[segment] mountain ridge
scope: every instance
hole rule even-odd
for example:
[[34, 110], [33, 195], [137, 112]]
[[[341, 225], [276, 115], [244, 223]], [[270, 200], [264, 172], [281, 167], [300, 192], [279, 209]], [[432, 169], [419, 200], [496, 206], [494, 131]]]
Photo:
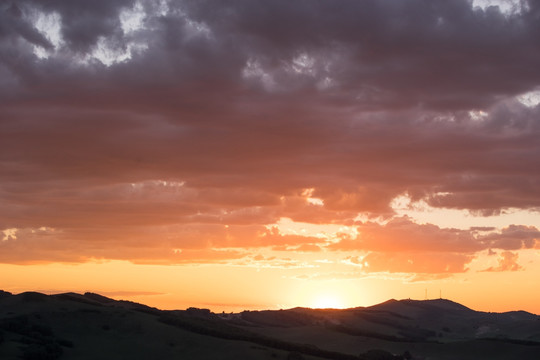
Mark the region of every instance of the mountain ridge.
[[479, 350], [491, 359], [506, 359], [505, 354], [519, 354], [519, 359], [538, 359], [540, 354], [540, 316], [522, 311], [499, 313], [479, 312], [447, 299], [420, 300], [391, 300], [371, 306], [346, 309], [313, 309], [300, 307], [283, 310], [244, 311], [237, 313], [214, 313], [209, 310], [192, 307], [184, 310], [164, 310], [125, 300], [117, 300], [95, 293], [80, 294], [72, 292], [50, 295], [33, 292], [16, 294], [0, 291], [0, 359], [54, 359], [126, 358], [125, 354], [134, 359], [154, 358], [156, 353], [165, 359], [190, 355], [190, 359], [238, 358], [267, 359], [358, 359], [362, 360], [391, 359], [477, 359]]

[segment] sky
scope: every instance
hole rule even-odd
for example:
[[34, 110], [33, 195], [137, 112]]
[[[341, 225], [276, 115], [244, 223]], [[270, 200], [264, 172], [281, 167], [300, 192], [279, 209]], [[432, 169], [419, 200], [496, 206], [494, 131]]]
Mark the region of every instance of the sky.
[[90, 291], [169, 309], [197, 306], [219, 311], [299, 307], [364, 307], [393, 298], [447, 298], [478, 310], [491, 311], [525, 310], [540, 314], [540, 70], [540, 6], [537, 1], [399, 0], [288, 1], [284, 0], [187, 1], [79, 0], [4, 0], [0, 4], [0, 288], [16, 293], [30, 290], [50, 293]]

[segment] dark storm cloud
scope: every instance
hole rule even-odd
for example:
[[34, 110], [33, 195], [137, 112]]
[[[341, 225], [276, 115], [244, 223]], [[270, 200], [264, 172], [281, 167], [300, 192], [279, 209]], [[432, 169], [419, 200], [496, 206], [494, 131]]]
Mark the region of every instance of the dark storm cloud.
[[0, 39], [3, 39], [11, 37], [19, 37], [19, 36], [30, 43], [49, 49], [53, 46], [44, 36], [29, 23], [22, 20], [22, 12], [14, 2], [11, 6], [5, 6], [0, 14], [1, 23], [0, 24]]
[[[242, 85], [241, 73], [250, 58], [276, 79], [276, 87], [285, 92], [293, 90], [316, 90], [316, 84], [327, 78], [336, 85], [323, 96], [328, 101], [346, 101], [369, 108], [423, 106], [441, 108], [452, 108], [485, 106], [503, 96], [527, 91], [537, 86], [540, 76], [535, 68], [540, 56], [540, 50], [536, 40], [540, 33], [535, 6], [529, 5], [530, 11], [510, 16], [493, 9], [472, 9], [468, 1], [438, 1], [410, 0], [405, 2], [385, 1], [271, 1], [230, 1], [216, 6], [215, 2], [199, 1], [168, 2], [169, 12], [164, 15], [149, 12], [144, 21], [147, 30], [133, 36], [147, 39], [150, 48], [139, 58], [107, 71], [105, 89], [130, 85], [130, 95], [149, 85], [157, 86], [170, 95], [188, 87], [191, 94], [197, 90], [212, 94], [225, 88], [232, 92]], [[21, 8], [36, 8], [46, 12], [57, 12], [61, 17], [65, 51], [78, 53], [90, 51], [100, 37], [113, 37], [120, 47], [125, 46], [129, 36], [122, 36], [119, 12], [134, 5], [132, 1], [40, 1], [22, 3]], [[91, 88], [92, 82], [75, 83], [77, 79], [92, 72], [90, 68], [73, 72], [64, 70], [61, 75], [78, 87]], [[294, 66], [292, 59], [308, 54], [310, 64], [304, 73], [287, 72]], [[192, 36], [197, 26], [207, 28], [209, 36]], [[57, 69], [51, 78], [42, 73], [41, 81], [57, 81]], [[10, 19], [15, 17], [6, 5], [3, 16]], [[39, 66], [44, 70], [53, 63]], [[145, 4], [148, 12], [152, 6]], [[4, 27], [11, 28], [8, 21]]]
[[86, 51], [90, 46], [94, 45], [100, 36], [110, 36], [120, 30], [120, 21], [118, 17], [119, 12], [122, 8], [131, 6], [134, 2], [133, 0], [117, 0], [113, 1], [101, 0], [89, 2], [82, 0], [66, 1], [60, 0], [24, 1], [6, 1], [1, 9], [4, 22], [1, 29], [0, 34], [12, 31], [16, 31], [26, 40], [36, 45], [47, 47], [52, 46], [32, 25], [29, 15], [33, 15], [37, 11], [48, 13], [58, 13], [62, 19], [62, 34], [69, 47], [79, 51]]
[[475, 106], [491, 102], [498, 96], [526, 90], [537, 85], [539, 75], [533, 68], [540, 55], [536, 40], [538, 33], [536, 9], [523, 15], [507, 17], [493, 8], [486, 11], [472, 9], [469, 1], [436, 1], [415, 0], [406, 2], [384, 1], [294, 1], [257, 2], [249, 1], [234, 1], [232, 6], [216, 7], [211, 1], [190, 3], [195, 18], [215, 25], [219, 32], [229, 34], [252, 46], [256, 55], [274, 64], [304, 51], [319, 54], [328, 59], [328, 68], [323, 72], [335, 77], [343, 92], [358, 96], [366, 106], [409, 106], [413, 104], [425, 104], [429, 106]]
[[[540, 208], [540, 122], [540, 107], [525, 107], [513, 97], [540, 87], [539, 7], [532, 1], [524, 11], [504, 15], [496, 8], [472, 8], [469, 1], [230, 1], [226, 2], [200, 1], [143, 2], [125, 1], [6, 1], [0, 9], [0, 229], [20, 229], [17, 241], [1, 241], [2, 261], [25, 258], [51, 260], [129, 256], [142, 261], [147, 247], [157, 250], [148, 258], [173, 260], [172, 248], [279, 246], [317, 247], [316, 240], [267, 235], [265, 226], [285, 216], [301, 222], [353, 224], [358, 211], [391, 217], [390, 201], [404, 192], [433, 206], [462, 209], [492, 215], [506, 208], [535, 209]], [[421, 231], [420, 241], [404, 244], [451, 252], [459, 270], [476, 249], [482, 249], [467, 231], [459, 234], [457, 245], [447, 231], [433, 231], [440, 244], [430, 243]], [[35, 25], [39, 15], [57, 14], [61, 42]], [[129, 31], [121, 26], [127, 10], [140, 12], [139, 26]], [[505, 237], [494, 240], [492, 247], [512, 250], [528, 246]], [[323, 200], [324, 207], [309, 202], [303, 191], [313, 188], [312, 196]], [[40, 243], [41, 227], [58, 229], [62, 233], [46, 232], [48, 240]], [[69, 251], [61, 253], [72, 240], [81, 246]], [[26, 240], [34, 252], [22, 252]], [[184, 254], [186, 261], [205, 256]], [[227, 253], [219, 252], [208, 257], [225, 258]], [[96, 237], [105, 241], [97, 245], [92, 242]], [[228, 233], [223, 226], [234, 225]]]

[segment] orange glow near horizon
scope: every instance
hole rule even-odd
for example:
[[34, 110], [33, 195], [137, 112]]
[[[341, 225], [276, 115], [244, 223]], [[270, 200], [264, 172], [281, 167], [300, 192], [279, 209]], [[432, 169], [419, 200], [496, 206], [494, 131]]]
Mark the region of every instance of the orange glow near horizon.
[[[216, 312], [238, 312], [244, 310], [282, 309], [295, 307], [330, 308], [347, 308], [373, 305], [392, 298], [399, 299], [409, 298], [423, 300], [428, 288], [428, 298], [438, 298], [441, 290], [443, 297], [463, 304], [476, 310], [499, 312], [515, 310], [523, 310], [539, 314], [540, 291], [534, 286], [536, 279], [534, 272], [520, 281], [518, 271], [499, 274], [499, 287], [494, 287], [489, 280], [490, 273], [468, 273], [447, 279], [407, 283], [402, 280], [388, 278], [388, 274], [355, 279], [331, 280], [304, 279], [287, 276], [288, 269], [260, 269], [213, 265], [189, 266], [135, 265], [121, 260], [101, 263], [89, 263], [74, 265], [59, 264], [25, 265], [0, 265], [3, 290], [18, 293], [26, 291], [38, 291], [50, 294], [72, 291], [81, 293], [94, 292], [117, 299], [131, 300], [164, 309], [184, 309], [192, 306], [211, 309]], [[500, 291], [507, 286], [513, 286], [514, 292]], [[528, 298], [523, 300], [523, 293], [528, 293]], [[516, 302], [520, 304], [519, 308], [515, 307]]]
[[315, 297], [310, 307], [316, 309], [342, 309], [346, 307], [341, 299], [337, 296], [333, 294], [322, 294]]
[[[216, 312], [238, 312], [244, 310], [280, 309], [296, 307], [327, 308], [349, 308], [374, 305], [392, 298], [401, 299], [409, 298], [423, 300], [428, 289], [428, 298], [444, 297], [477, 310], [502, 312], [518, 309], [540, 314], [540, 292], [535, 285], [536, 274], [540, 273], [540, 251], [533, 249], [511, 251], [473, 250], [466, 242], [460, 243], [461, 237], [470, 242], [468, 230], [440, 228], [434, 225], [417, 224], [406, 216], [383, 221], [364, 221], [354, 226], [318, 223], [296, 222], [288, 218], [282, 218], [258, 234], [261, 248], [243, 247], [252, 235], [225, 226], [225, 235], [238, 246], [209, 251], [203, 250], [181, 250], [178, 254], [199, 263], [161, 265], [153, 264], [138, 264], [123, 260], [91, 261], [76, 263], [41, 263], [17, 265], [0, 264], [3, 290], [13, 292], [38, 291], [50, 294], [66, 292], [94, 292], [117, 299], [131, 300], [164, 309], [181, 309], [191, 307], [208, 308]], [[467, 253], [466, 257], [453, 253], [461, 248]], [[13, 230], [8, 237], [16, 237], [19, 233]], [[226, 257], [230, 253], [240, 253], [241, 256]], [[501, 231], [515, 231], [512, 227]], [[480, 232], [475, 237], [487, 236]], [[373, 249], [364, 252], [361, 247]], [[513, 291], [501, 291], [502, 287]]]

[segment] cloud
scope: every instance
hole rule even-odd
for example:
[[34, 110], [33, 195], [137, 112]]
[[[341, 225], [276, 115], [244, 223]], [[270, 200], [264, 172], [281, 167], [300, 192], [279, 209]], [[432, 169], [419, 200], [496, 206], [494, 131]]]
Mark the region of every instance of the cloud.
[[540, 231], [536, 228], [532, 226], [514, 225], [510, 225], [510, 226], [502, 229], [502, 231], [486, 235], [483, 239], [491, 244], [493, 248], [509, 250], [528, 249], [537, 247], [540, 239]]
[[[102, 39], [110, 39], [114, 48], [126, 48], [132, 41], [143, 42], [149, 47], [145, 51], [121, 66], [110, 69], [111, 77], [99, 77], [103, 81], [110, 81], [109, 88], [118, 90], [123, 80], [130, 80], [131, 94], [141, 91], [141, 86], [154, 85], [164, 90], [176, 82], [175, 92], [194, 85], [203, 90], [228, 88], [238, 91], [246, 80], [254, 92], [268, 90], [283, 93], [325, 90], [335, 97], [368, 107], [388, 108], [422, 104], [438, 108], [468, 107], [493, 103], [501, 94], [524, 93], [537, 85], [538, 75], [530, 68], [540, 57], [533, 42], [539, 30], [534, 18], [536, 7], [530, 4], [528, 11], [508, 16], [494, 9], [484, 10], [472, 8], [470, 1], [437, 2], [427, 6], [423, 1], [413, 0], [397, 4], [392, 1], [342, 2], [338, 5], [319, 1], [276, 1], [269, 4], [263, 1], [233, 1], [218, 7], [208, 1], [164, 2], [160, 5], [143, 2], [139, 6], [138, 30], [134, 34], [124, 30], [122, 19], [137, 7], [132, 0], [96, 1], [91, 5], [78, 1], [65, 2], [55, 1], [46, 2], [30, 1], [7, 3], [3, 8], [6, 37], [19, 38], [40, 46], [49, 46], [33, 25], [31, 16], [16, 16], [21, 13], [58, 13], [61, 20], [61, 34], [64, 44], [56, 57], [40, 67], [52, 66], [56, 71], [51, 75], [65, 77], [69, 82], [95, 71], [97, 64], [64, 73], [54, 65], [95, 52]], [[34, 68], [38, 79], [47, 82], [54, 79], [28, 63], [26, 69]], [[77, 90], [72, 95], [79, 96], [88, 82], [76, 82]], [[13, 50], [24, 52], [24, 44], [17, 44]], [[97, 98], [106, 102], [108, 93]], [[277, 18], [282, 19], [280, 27], [274, 23]], [[138, 72], [143, 67], [148, 71]]]
[[[233, 1], [219, 6], [207, 1], [7, 1], [0, 6], [0, 230], [6, 235], [0, 243], [0, 262], [63, 261], [76, 262], [94, 259], [127, 259], [137, 262], [175, 263], [240, 260], [254, 248], [286, 249], [291, 252], [370, 251], [372, 268], [384, 269], [383, 256], [389, 256], [387, 271], [463, 271], [473, 253], [488, 249], [518, 250], [537, 246], [538, 230], [524, 223], [489, 234], [417, 224], [394, 216], [391, 201], [403, 193], [434, 206], [495, 215], [508, 208], [540, 210], [540, 183], [539, 106], [525, 104], [515, 98], [539, 88], [538, 7], [532, 0], [522, 12], [502, 13], [495, 8], [473, 8], [470, 1], [343, 1], [338, 4], [322, 1]], [[359, 239], [344, 238], [332, 246], [319, 238], [276, 233], [267, 227], [284, 218], [316, 224], [359, 226]], [[385, 225], [355, 221], [359, 213], [388, 220]], [[428, 260], [435, 253], [445, 259], [440, 265]], [[15, 230], [17, 238], [5, 234]]]
[[443, 228], [430, 224], [416, 224], [407, 215], [402, 217], [395, 217], [386, 223], [367, 222], [359, 224], [357, 228], [359, 234], [357, 238], [344, 237], [343, 239], [327, 246], [330, 250], [344, 251], [355, 250], [389, 252], [421, 252], [425, 251], [438, 252], [473, 253], [489, 249], [515, 250], [535, 248], [539, 235], [538, 229], [532, 226], [511, 225], [500, 230], [492, 228], [481, 228], [482, 232], [478, 234], [478, 228], [472, 228], [467, 230], [448, 228]]
[[464, 230], [443, 228], [429, 224], [416, 224], [406, 217], [394, 219], [385, 224], [381, 224], [370, 222], [364, 223], [358, 227], [358, 238], [345, 238], [326, 247], [332, 251], [361, 252], [365, 254], [361, 256], [348, 256], [343, 263], [361, 268], [364, 272], [392, 272], [426, 274], [453, 274], [467, 271], [467, 265], [482, 251], [487, 250], [489, 255], [496, 254], [492, 249], [503, 249], [503, 260], [498, 268], [489, 269], [512, 269], [510, 261], [517, 260], [517, 255], [508, 250], [528, 249], [537, 247], [538, 228], [512, 225], [499, 231], [494, 231], [481, 235], [477, 233], [477, 229]]
[[505, 251], [500, 254], [498, 261], [498, 266], [494, 267], [490, 267], [482, 271], [489, 272], [512, 271], [522, 270], [523, 268], [517, 261], [519, 256], [518, 254], [510, 251]]
[[369, 272], [381, 272], [416, 273], [439, 274], [444, 273], [449, 274], [459, 273], [467, 271], [466, 265], [475, 257], [470, 254], [448, 253], [435, 253], [425, 252], [409, 254], [372, 252], [363, 259], [365, 266], [365, 270]]

